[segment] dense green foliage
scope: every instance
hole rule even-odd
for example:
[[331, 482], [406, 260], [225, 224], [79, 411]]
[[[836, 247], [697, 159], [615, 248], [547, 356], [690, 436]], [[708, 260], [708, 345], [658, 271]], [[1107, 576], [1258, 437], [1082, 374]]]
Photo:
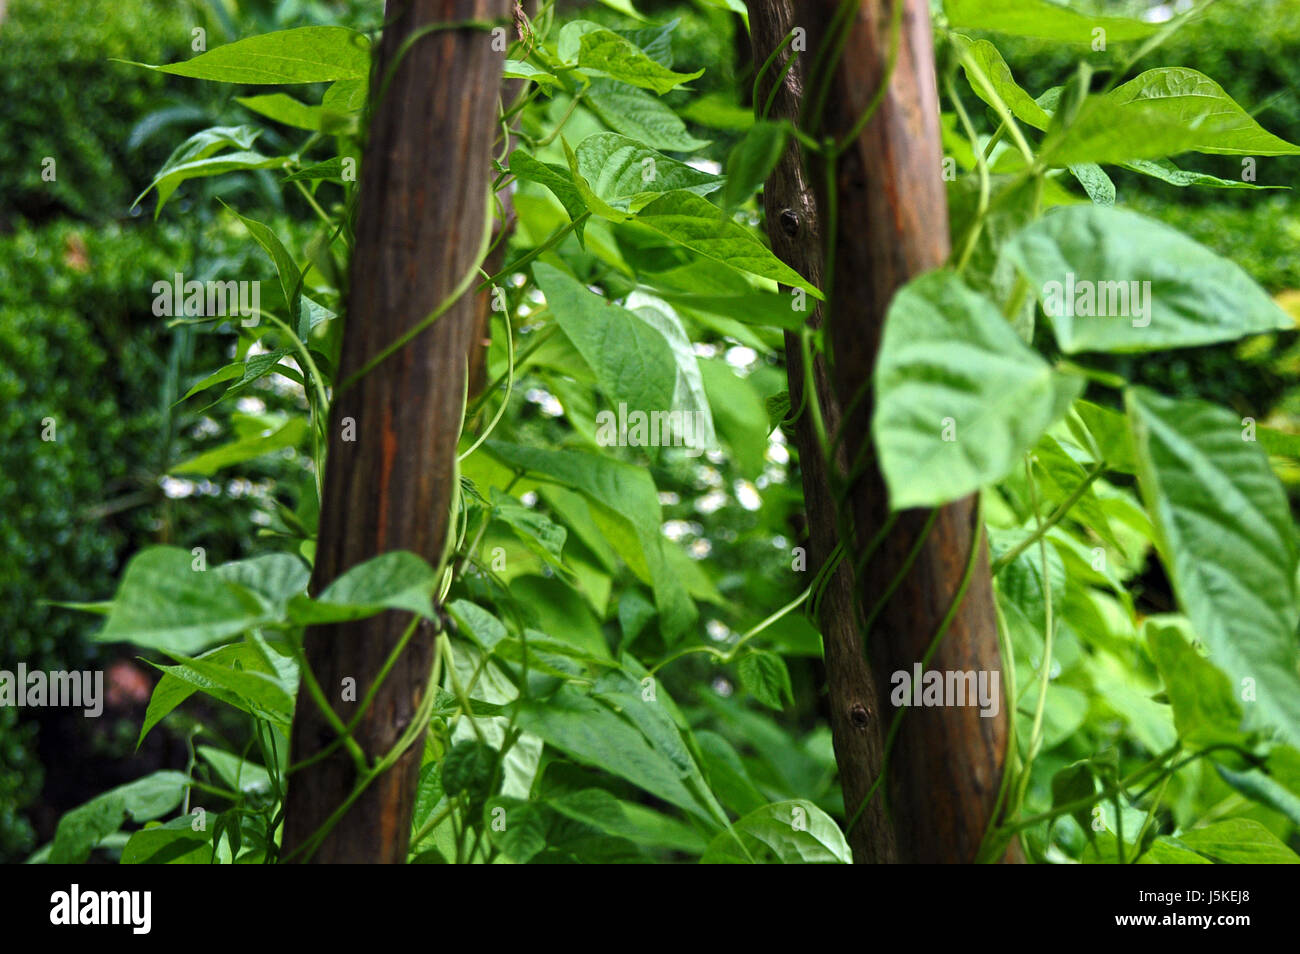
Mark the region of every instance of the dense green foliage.
[[[0, 117], [0, 222], [18, 215], [40, 219], [58, 211], [91, 218], [124, 215], [134, 199], [133, 185], [166, 157], [166, 146], [155, 143], [151, 152], [131, 135], [140, 117], [163, 104], [163, 79], [143, 74], [123, 81], [120, 67], [109, 58], [150, 61], [177, 56], [188, 47], [188, 28], [175, 3], [155, 2], [123, 4], [110, 0], [86, 0], [71, 17], [64, 4], [42, 0], [14, 0], [0, 29], [0, 94], [7, 106]], [[42, 179], [44, 157], [56, 159], [54, 182]]]
[[[170, 393], [184, 416], [234, 404], [200, 457], [166, 459], [176, 477], [248, 474], [290, 452], [258, 555], [232, 561], [196, 526], [135, 554], [122, 574], [98, 640], [149, 652], [164, 669], [140, 735], [165, 730], [198, 692], [242, 713], [248, 729], [239, 743], [189, 722], [196, 762], [107, 793], [69, 814], [41, 858], [76, 862], [105, 847], [125, 861], [277, 861], [293, 707], [326, 704], [327, 686], [298, 699], [304, 626], [397, 610], [447, 626], [420, 716], [388, 757], [356, 766], [364, 784], [427, 730], [413, 830], [412, 861], [847, 861], [846, 820], [823, 712], [820, 638], [802, 607], [818, 603], [824, 574], [801, 563], [797, 466], [779, 425], [787, 415], [780, 330], [797, 330], [819, 291], [773, 256], [763, 241], [756, 195], [791, 127], [743, 118], [737, 65], [709, 73], [730, 45], [699, 25], [740, 22], [685, 14], [692, 58], [679, 55], [674, 22], [560, 18], [544, 3], [508, 49], [507, 75], [528, 79], [507, 117], [518, 121], [517, 144], [498, 143], [496, 192], [511, 183], [517, 223], [497, 276], [486, 389], [465, 411], [452, 539], [437, 566], [400, 551], [357, 566], [313, 596], [306, 594], [338, 341], [354, 179], [341, 161], [358, 156], [367, 70], [363, 36], [333, 27], [261, 33], [165, 69], [224, 88], [253, 64], [275, 69], [286, 94], [258, 104], [268, 123], [198, 133], [159, 172], [159, 210], [228, 175], [274, 181], [317, 220], [305, 229], [263, 224], [250, 190], [217, 218], [275, 266], [259, 324], [175, 321], [173, 328], [218, 341]], [[894, 507], [935, 507], [977, 491], [991, 548], [1014, 744], [988, 858], [1018, 836], [1030, 861], [1297, 861], [1291, 846], [1300, 817], [1300, 675], [1296, 674], [1297, 536], [1269, 454], [1294, 457], [1300, 440], [1263, 424], [1281, 387], [1251, 389], [1231, 412], [1185, 396], [1202, 382], [1126, 362], [1232, 342], [1259, 356], [1295, 325], [1268, 295], [1290, 284], [1284, 269], [1252, 277], [1232, 262], [1233, 232], [1203, 245], [1116, 200], [1108, 170], [1185, 154], [1300, 155], [1198, 76], [1128, 60], [1154, 25], [1111, 19], [1114, 43], [1089, 57], [1079, 22], [1039, 0], [1020, 15], [981, 0], [949, 0], [936, 31], [954, 241], [950, 267], [917, 278], [894, 297], [876, 376], [873, 437]], [[1052, 76], [1060, 95], [1019, 85], [994, 44], [964, 35], [979, 26], [1047, 41], [1114, 73]], [[1067, 276], [1093, 282], [1151, 282], [1144, 312], [1099, 316], [1054, 306], [1050, 287]], [[693, 447], [652, 446], [608, 422], [619, 407], [690, 415]], [[252, 384], [274, 381], [283, 401], [254, 410], [238, 406]], [[205, 828], [191, 823], [194, 806], [210, 807]], [[1127, 81], [1144, 93], [1127, 100], [1113, 88]], [[826, 343], [804, 328], [810, 351]]]

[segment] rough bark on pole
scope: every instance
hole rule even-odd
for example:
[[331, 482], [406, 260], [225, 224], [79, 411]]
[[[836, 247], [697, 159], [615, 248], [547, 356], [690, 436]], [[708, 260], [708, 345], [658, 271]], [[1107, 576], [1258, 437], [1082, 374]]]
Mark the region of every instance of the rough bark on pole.
[[[345, 381], [446, 299], [475, 263], [482, 240], [504, 46], [483, 28], [436, 30], [416, 40], [397, 67], [385, 95], [374, 107], [363, 165], [347, 313], [338, 381]], [[334, 398], [313, 592], [370, 557], [393, 550], [411, 550], [436, 565], [444, 546], [476, 300], [474, 293], [464, 295], [429, 328]], [[356, 799], [309, 860], [316, 862], [405, 862], [422, 741]], [[305, 636], [306, 658], [337, 714], [347, 724], [409, 622], [409, 614], [389, 612], [357, 622], [311, 628]], [[427, 685], [434, 647], [434, 636], [427, 626], [415, 633], [353, 734], [372, 763], [392, 747], [412, 719]], [[341, 749], [291, 776], [282, 855], [289, 859], [349, 797], [357, 775], [352, 759]], [[431, 23], [508, 19], [510, 0], [390, 0], [372, 73], [377, 87], [407, 36]], [[309, 758], [335, 740], [334, 733], [303, 687], [291, 737], [293, 762]], [[355, 702], [342, 700], [343, 680], [355, 679]]]
[[[873, 370], [887, 307], [895, 291], [912, 277], [944, 264], [949, 250], [929, 0], [861, 0], [847, 21], [843, 51], [832, 73], [824, 112], [813, 136], [847, 139], [883, 81], [889, 84], [878, 108], [838, 159], [834, 175], [838, 222], [828, 323], [832, 373], [842, 406], [850, 411], [844, 434], [850, 460], [869, 442], [870, 392], [854, 403]], [[888, 762], [887, 797], [902, 862], [973, 862], [995, 807], [1004, 767], [1009, 712], [1004, 704], [995, 717], [982, 717], [978, 705], [908, 708]], [[973, 497], [942, 507], [920, 546], [919, 555], [868, 634], [867, 646], [887, 725], [895, 713], [890, 700], [891, 676], [920, 662], [957, 593], [973, 543], [979, 547], [972, 580], [950, 626], [926, 670], [990, 672], [1001, 670], [987, 548], [977, 530]], [[927, 512], [906, 511], [857, 580], [863, 607], [875, 607], [923, 534]], [[873, 538], [889, 516], [885, 485], [868, 452], [868, 467], [847, 490], [858, 548]], [[795, 24], [807, 29], [807, 50], [817, 51], [839, 4], [828, 0], [795, 0]], [[893, 3], [904, 3], [896, 64], [888, 76]], [[820, 172], [815, 178], [824, 222], [827, 209], [827, 184]]]
[[[881, 769], [883, 736], [877, 692], [865, 655], [851, 562], [846, 560], [830, 578], [821, 602], [818, 624], [823, 636], [831, 728], [847, 817], [854, 818]], [[764, 207], [767, 230], [774, 253], [817, 286], [822, 282], [823, 233], [812, 188], [798, 143], [792, 140], [764, 186]], [[837, 511], [825, 459], [809, 413], [800, 415], [794, 426], [808, 523], [809, 570], [823, 566], [837, 544]], [[874, 798], [847, 835], [856, 863], [883, 863], [898, 860], [895, 839], [884, 810], [884, 800]], [[798, 122], [805, 73], [798, 53], [786, 49], [759, 80], [757, 108], [761, 110], [791, 56], [795, 59], [773, 99], [768, 118]], [[750, 5], [751, 40], [756, 68], [778, 49], [795, 24], [790, 0], [768, 0]], [[842, 414], [823, 359], [814, 358], [811, 378], [829, 431], [837, 429]], [[791, 407], [800, 407], [807, 378], [802, 360], [799, 334], [786, 332], [786, 356]], [[823, 313], [819, 307], [809, 318], [810, 327], [820, 327]], [[848, 469], [841, 447], [837, 462], [841, 470]]]

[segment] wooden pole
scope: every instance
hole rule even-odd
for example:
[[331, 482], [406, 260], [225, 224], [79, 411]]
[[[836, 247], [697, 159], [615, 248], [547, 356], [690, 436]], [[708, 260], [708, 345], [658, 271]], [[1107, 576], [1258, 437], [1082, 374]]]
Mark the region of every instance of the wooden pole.
[[[857, 553], [883, 528], [889, 515], [885, 487], [870, 450], [871, 379], [888, 303], [906, 281], [947, 261], [949, 247], [929, 0], [861, 0], [836, 32], [844, 39], [841, 53], [831, 69], [822, 114], [816, 117], [816, 84], [810, 80], [802, 114], [812, 136], [845, 144], [828, 182], [818, 155], [814, 179], [823, 223], [833, 207], [837, 224], [830, 280], [828, 346], [839, 407], [847, 409], [844, 446], [850, 460], [866, 461], [845, 494]], [[858, 577], [858, 594], [867, 613], [882, 603], [896, 576], [902, 578], [868, 632], [867, 649], [887, 728], [896, 713], [890, 699], [895, 672], [909, 673], [923, 657], [955, 599], [974, 545], [978, 550], [967, 590], [927, 670], [1002, 673], [986, 544], [979, 530], [973, 497], [942, 507], [929, 527], [929, 512], [904, 511]], [[888, 758], [885, 794], [902, 862], [972, 862], [994, 812], [1003, 773], [1010, 713], [1003, 704], [995, 717], [983, 717], [978, 706], [907, 707]], [[794, 23], [807, 31], [806, 71], [832, 65], [814, 61], [840, 4], [826, 0], [794, 0]], [[896, 61], [889, 70], [894, 3], [903, 3]], [[868, 122], [857, 129], [883, 82], [888, 86]]]
[[[884, 738], [875, 684], [866, 660], [851, 560], [844, 560], [830, 578], [821, 601], [818, 623], [823, 636], [831, 729], [847, 817], [856, 816], [880, 770]], [[792, 139], [763, 188], [766, 227], [774, 253], [815, 285], [821, 286], [823, 275], [823, 231], [815, 197], [798, 143]], [[809, 570], [824, 566], [838, 542], [837, 511], [825, 457], [810, 414], [804, 412], [795, 423], [794, 442], [798, 450], [808, 525]], [[768, 119], [798, 121], [804, 86], [804, 63], [787, 45], [758, 83], [756, 109], [761, 110], [791, 58], [795, 59], [772, 100]], [[898, 859], [894, 835], [886, 817], [884, 799], [877, 798], [866, 807], [848, 837], [856, 863], [885, 863]], [[756, 69], [779, 48], [795, 24], [790, 0], [768, 0], [750, 5], [750, 29]], [[835, 430], [842, 413], [823, 358], [814, 358], [811, 378], [828, 429]], [[800, 408], [807, 380], [798, 333], [786, 332], [785, 340], [791, 407]], [[821, 327], [823, 311], [819, 307], [807, 320], [813, 329]], [[842, 446], [835, 460], [840, 470], [848, 469]]]
[[[484, 229], [505, 37], [477, 28], [436, 30], [415, 40], [397, 67], [385, 95], [374, 107], [364, 161], [339, 382], [347, 379], [446, 300], [475, 265]], [[465, 384], [477, 305], [471, 289], [430, 327], [334, 398], [313, 593], [352, 567], [385, 551], [410, 550], [437, 565], [448, 528]], [[378, 777], [345, 813], [308, 860], [322, 863], [405, 862], [410, 822], [423, 738], [389, 771]], [[306, 659], [338, 716], [349, 723], [409, 622], [409, 614], [389, 612], [362, 621], [311, 628], [305, 636]], [[392, 747], [414, 716], [428, 679], [435, 643], [431, 626], [420, 627], [385, 679], [353, 735], [372, 763]], [[282, 855], [289, 860], [307, 860], [297, 852], [349, 797], [357, 777], [350, 755], [340, 749], [290, 777]], [[508, 24], [510, 0], [390, 0], [372, 75], [377, 88], [407, 37], [433, 23], [498, 20]], [[303, 686], [291, 738], [293, 762], [309, 758], [335, 740], [335, 734]], [[355, 692], [344, 699], [345, 680], [354, 680]]]

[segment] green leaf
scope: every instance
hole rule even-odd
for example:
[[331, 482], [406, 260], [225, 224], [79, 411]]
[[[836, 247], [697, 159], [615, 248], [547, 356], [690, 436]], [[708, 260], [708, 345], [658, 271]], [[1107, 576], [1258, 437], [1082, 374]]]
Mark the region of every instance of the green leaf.
[[598, 133], [584, 139], [574, 151], [577, 162], [577, 171], [601, 200], [619, 211], [636, 212], [663, 193], [675, 190], [683, 190], [705, 196], [723, 185], [722, 177], [699, 171], [686, 164], [670, 158], [630, 138], [614, 133]]
[[590, 291], [586, 287], [557, 268], [538, 261], [533, 267], [535, 277], [559, 326], [594, 372], [599, 386], [616, 413], [620, 403], [645, 414], [672, 410], [677, 371], [673, 353], [664, 337], [648, 324], [625, 309]]
[[1091, 163], [1070, 166], [1069, 171], [1083, 187], [1088, 196], [1095, 204], [1105, 206], [1115, 206], [1116, 192], [1113, 182], [1100, 166]]
[[[563, 166], [540, 162], [521, 149], [517, 149], [509, 156], [509, 171], [519, 179], [535, 182], [548, 188], [562, 204], [571, 222], [587, 211], [587, 206], [574, 181], [572, 173]], [[579, 225], [576, 231], [581, 240], [584, 224]]]
[[713, 816], [686, 787], [683, 770], [651, 745], [639, 730], [604, 706], [569, 686], [563, 686], [547, 701], [524, 700], [518, 709], [518, 724], [577, 761], [612, 773], [708, 822], [714, 822]]
[[589, 788], [550, 798], [547, 802], [548, 807], [568, 818], [597, 829], [609, 835], [656, 848], [666, 848], [701, 855], [707, 844], [695, 830], [660, 813], [631, 802], [623, 801], [603, 789]]
[[265, 250], [276, 268], [285, 301], [292, 311], [295, 298], [301, 290], [302, 280], [300, 272], [293, 258], [273, 230], [261, 223], [246, 217], [230, 209], [243, 223], [256, 242]]
[[1181, 741], [1189, 747], [1201, 748], [1221, 744], [1243, 744], [1247, 741], [1241, 730], [1242, 710], [1225, 675], [1210, 662], [1198, 654], [1184, 638], [1176, 625], [1162, 624], [1152, 617], [1143, 622], [1147, 640], [1173, 710], [1174, 721]]
[[443, 789], [448, 796], [455, 797], [464, 792], [476, 798], [484, 798], [488, 793], [498, 752], [487, 744], [474, 740], [466, 740], [457, 743], [445, 756], [442, 763], [441, 774]]
[[370, 43], [365, 35], [343, 27], [313, 26], [280, 31], [254, 36], [215, 48], [183, 62], [164, 65], [135, 64], [157, 71], [204, 80], [252, 85], [267, 84], [271, 85], [368, 79], [370, 64]]
[[1300, 148], [1266, 131], [1213, 80], [1195, 70], [1179, 67], [1149, 70], [1104, 95], [1087, 97], [1073, 123], [1051, 134], [1041, 147], [1043, 161], [1060, 166], [1082, 163], [1119, 163], [1140, 159], [1158, 159], [1186, 152], [1248, 156], [1300, 155]]
[[[132, 833], [122, 851], [120, 864], [208, 864], [213, 858], [212, 835], [205, 831], [193, 831], [195, 816], [185, 815], [161, 825], [154, 825]], [[205, 825], [214, 827], [220, 817], [214, 813], [208, 813], [205, 817]]]
[[503, 78], [529, 80], [545, 86], [560, 86], [560, 81], [554, 75], [525, 61], [507, 59], [504, 64]]
[[986, 40], [975, 40], [955, 34], [953, 40], [958, 54], [963, 56], [960, 62], [969, 84], [978, 97], [992, 107], [1001, 100], [1016, 118], [1037, 129], [1046, 129], [1052, 120], [1050, 114], [1021, 87], [1016, 83], [1008, 65], [994, 45]]
[[1255, 183], [1238, 180], [1225, 180], [1212, 175], [1178, 168], [1175, 164], [1168, 160], [1145, 160], [1139, 159], [1122, 163], [1123, 167], [1180, 187], [1199, 186], [1236, 189], [1282, 189], [1286, 186], [1259, 185]]
[[562, 568], [562, 550], [568, 532], [543, 513], [525, 506], [518, 500], [494, 487], [491, 491], [492, 497], [492, 516], [507, 524], [529, 549], [557, 568]]
[[1218, 773], [1229, 785], [1249, 798], [1282, 814], [1290, 820], [1292, 824], [1300, 825], [1300, 795], [1288, 788], [1271, 775], [1257, 769], [1240, 772], [1215, 764]]
[[369, 77], [367, 75], [359, 79], [335, 81], [324, 93], [321, 105], [324, 112], [342, 115], [358, 113], [366, 106], [369, 89]]
[[224, 657], [192, 659], [173, 653], [177, 665], [154, 665], [161, 671], [234, 707], [287, 729], [292, 721], [293, 699], [275, 677], [262, 672], [232, 668], [236, 658], [227, 662]]
[[[1095, 793], [1095, 785], [1093, 773], [1086, 762], [1079, 761], [1056, 772], [1051, 779], [1052, 809], [1056, 809], [1080, 800], [1092, 797]], [[1089, 813], [1087, 808], [1074, 810], [1071, 815], [1087, 835], [1091, 838], [1092, 831], [1089, 821]]]
[[547, 816], [540, 805], [525, 799], [510, 797], [494, 797], [487, 802], [484, 813], [484, 823], [490, 839], [506, 857], [518, 864], [526, 864], [547, 847]]
[[787, 124], [779, 122], [757, 121], [747, 131], [728, 156], [726, 167], [726, 185], [722, 202], [724, 211], [730, 212], [748, 200], [758, 189], [762, 187], [784, 153], [788, 132]]
[[665, 301], [678, 308], [729, 318], [750, 325], [772, 327], [784, 330], [799, 331], [815, 307], [805, 299], [802, 311], [794, 294], [777, 294], [755, 290], [733, 295], [699, 294], [656, 289], [656, 294]]
[[767, 805], [740, 819], [730, 829], [715, 836], [701, 860], [705, 864], [801, 864], [852, 863], [851, 851], [843, 834], [832, 818], [810, 801], [797, 799]]
[[636, 10], [631, 0], [599, 0], [603, 5], [638, 20], [644, 20], [645, 18], [640, 12]]
[[323, 180], [342, 181], [343, 165], [344, 160], [341, 156], [311, 164], [285, 176], [282, 182]]
[[1175, 837], [1178, 843], [1220, 864], [1300, 864], [1300, 858], [1260, 822], [1244, 818], [1234, 818], [1197, 829], [1180, 833]]
[[[675, 363], [675, 380], [671, 408], [683, 412], [683, 423], [680, 433], [683, 445], [698, 450], [716, 449], [717, 442], [711, 410], [700, 368], [691, 340], [679, 316], [668, 302], [637, 289], [630, 294], [625, 301], [628, 311], [658, 331], [669, 346]], [[693, 422], [688, 428], [687, 420]]]
[[752, 651], [741, 657], [738, 664], [738, 671], [741, 683], [761, 704], [778, 711], [784, 709], [787, 702], [793, 706], [793, 691], [788, 670], [783, 659], [778, 654], [762, 651]]
[[695, 138], [688, 133], [684, 121], [653, 95], [635, 87], [611, 80], [596, 78], [591, 81], [584, 100], [601, 121], [615, 131], [643, 143], [652, 148], [680, 152], [693, 152], [709, 145], [709, 141]]
[[190, 655], [271, 619], [274, 610], [248, 588], [222, 578], [216, 571], [194, 569], [191, 553], [176, 547], [154, 546], [141, 551], [128, 563], [104, 629], [95, 637], [98, 642], [130, 642], [137, 646]]
[[275, 93], [248, 97], [236, 97], [236, 102], [253, 112], [285, 125], [306, 130], [320, 130], [322, 107], [308, 105], [283, 93]]
[[1094, 31], [1102, 29], [1107, 43], [1121, 42], [1145, 38], [1160, 29], [1162, 25], [1124, 18], [1085, 14], [1049, 0], [944, 0], [943, 7], [951, 27], [1039, 38], [1080, 45], [1091, 45], [1097, 37]]
[[651, 583], [660, 617], [660, 630], [669, 642], [679, 637], [695, 621], [697, 613], [680, 578], [666, 560], [661, 530], [662, 512], [653, 480], [646, 470], [602, 456], [524, 446], [489, 440], [484, 446], [496, 459], [577, 491], [585, 497], [592, 517], [605, 539], [627, 563], [637, 577]]
[[[1082, 399], [1074, 403], [1074, 410], [1097, 445], [1108, 470], [1131, 474], [1137, 471], [1128, 419], [1124, 414]], [[1088, 441], [1081, 438], [1080, 443], [1087, 447]]]
[[[189, 678], [190, 670], [180, 674], [165, 672], [153, 690], [137, 742], [137, 748], [151, 729], [200, 688], [196, 680]], [[260, 671], [273, 676], [278, 674], [253, 643], [241, 642], [219, 647], [205, 654], [199, 659], [229, 668], [237, 666], [245, 670]], [[288, 692], [297, 691], [296, 663], [293, 667], [294, 674], [287, 687], [282, 680], [281, 686]]]
[[1145, 352], [1234, 340], [1250, 334], [1293, 328], [1295, 324], [1241, 268], [1168, 226], [1126, 210], [1090, 205], [1078, 205], [1054, 210], [1016, 235], [1003, 249], [1038, 292], [1062, 351]]
[[407, 551], [393, 551], [382, 554], [353, 567], [327, 586], [316, 599], [301, 595], [293, 598], [289, 603], [290, 617], [294, 622], [306, 625], [332, 623], [360, 619], [375, 615], [386, 609], [403, 610], [434, 620], [432, 595], [439, 581], [432, 567], [418, 555]]
[[874, 379], [876, 400], [872, 429], [893, 510], [939, 505], [964, 496], [1005, 476], [1081, 392], [1083, 381], [1055, 371], [1019, 337], [990, 301], [966, 287], [954, 273], [945, 270], [928, 273], [910, 282], [896, 294], [888, 312]]
[[801, 288], [819, 300], [824, 298], [822, 293], [778, 258], [746, 228], [729, 218], [721, 218], [720, 210], [705, 199], [690, 192], [673, 190], [644, 207], [636, 216], [636, 222], [705, 257], [720, 262], [738, 270], [761, 276], [791, 287]]
[[1234, 414], [1199, 401], [1169, 399], [1136, 387], [1126, 392], [1126, 403], [1137, 449], [1139, 486], [1157, 531], [1157, 545], [1179, 601], [1212, 659], [1238, 686], [1254, 685], [1259, 716], [1293, 743], [1300, 740], [1300, 678], [1296, 670], [1296, 628], [1300, 618], [1296, 592], [1297, 546], [1286, 495], [1258, 444], [1242, 440], [1241, 426]]
[[49, 864], [78, 864], [85, 861], [92, 849], [104, 839], [120, 829], [127, 816], [138, 823], [158, 818], [181, 803], [188, 780], [182, 772], [160, 771], [113, 789], [70, 811], [60, 819], [48, 858]]
[[250, 437], [242, 438], [201, 453], [171, 467], [171, 473], [176, 474], [212, 475], [225, 468], [248, 461], [285, 448], [295, 448], [304, 440], [309, 422], [304, 417], [291, 417], [276, 429], [267, 428], [263, 433]]
[[[257, 162], [282, 163], [284, 159], [271, 159], [251, 151], [253, 144], [262, 131], [250, 125], [213, 127], [196, 133], [176, 147], [149, 184], [136, 198], [133, 205], [138, 204], [151, 189], [157, 189], [156, 218], [162, 207], [185, 179], [217, 174], [235, 168], [260, 168]], [[210, 157], [224, 149], [237, 150], [214, 159]], [[229, 160], [227, 168], [220, 168], [222, 160]]]
[[[1051, 435], [1044, 434], [1034, 447], [1033, 454], [1039, 477], [1043, 479], [1046, 497], [1057, 502], [1064, 502], [1087, 479], [1087, 471]], [[1109, 519], [1094, 489], [1091, 485], [1071, 508], [1070, 517], [1081, 525], [1090, 529], [1106, 542], [1122, 553], [1124, 548], [1111, 529]]]
[[610, 30], [598, 29], [583, 34], [580, 39], [577, 61], [580, 68], [600, 72], [611, 78], [634, 86], [651, 90], [661, 95], [704, 74], [704, 69], [688, 74], [674, 72], [659, 64], [628, 39]]
[[773, 431], [788, 419], [791, 409], [791, 402], [788, 390], [783, 390], [766, 398], [764, 404], [769, 423], [769, 431]]
[[490, 651], [509, 635], [505, 626], [493, 615], [478, 605], [466, 600], [456, 600], [446, 606], [447, 611], [452, 617], [462, 633], [466, 633], [476, 642], [486, 650]]
[[211, 765], [218, 779], [231, 790], [246, 795], [263, 796], [270, 795], [273, 789], [270, 775], [264, 767], [227, 751], [211, 746], [198, 746], [197, 753]]

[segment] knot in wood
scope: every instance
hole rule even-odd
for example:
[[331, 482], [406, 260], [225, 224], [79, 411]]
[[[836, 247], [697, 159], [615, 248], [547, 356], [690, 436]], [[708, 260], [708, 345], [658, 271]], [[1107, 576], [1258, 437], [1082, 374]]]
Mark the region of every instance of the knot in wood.
[[867, 708], [859, 703], [855, 703], [851, 708], [849, 714], [850, 720], [855, 727], [861, 729], [865, 728], [869, 722], [869, 714]]
[[798, 215], [792, 209], [785, 209], [780, 214], [779, 218], [780, 224], [784, 232], [789, 236], [793, 238], [797, 235], [800, 227], [800, 223]]

